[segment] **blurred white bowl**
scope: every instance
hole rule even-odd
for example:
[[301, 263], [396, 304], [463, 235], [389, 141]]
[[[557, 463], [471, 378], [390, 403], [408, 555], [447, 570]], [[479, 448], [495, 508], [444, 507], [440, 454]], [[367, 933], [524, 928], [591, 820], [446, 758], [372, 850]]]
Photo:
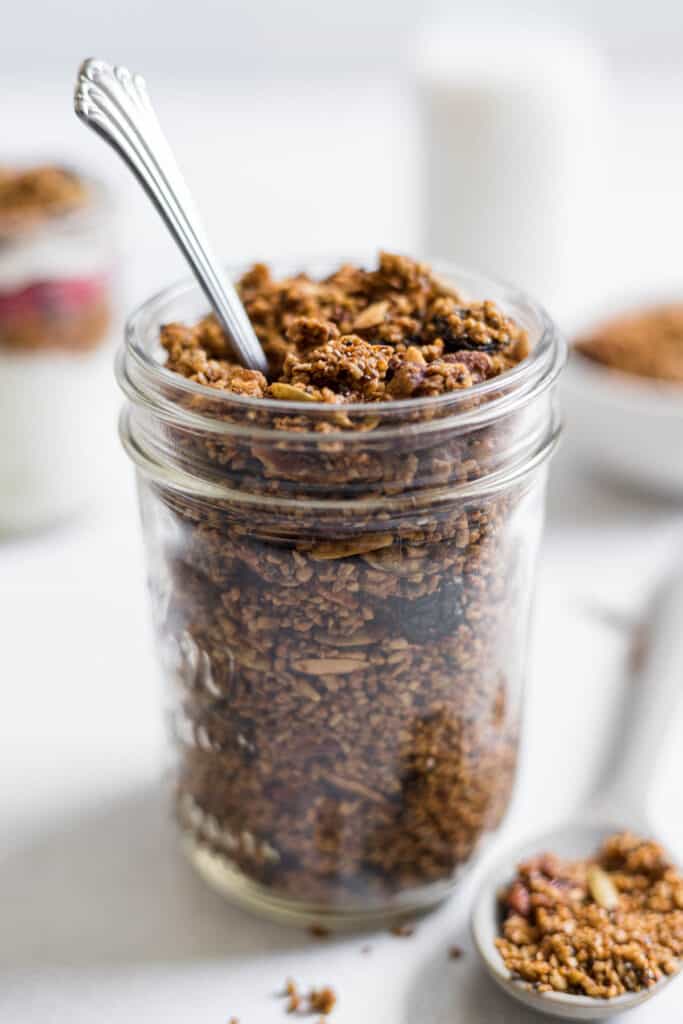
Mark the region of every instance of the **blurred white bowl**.
[[579, 452], [584, 461], [607, 477], [634, 484], [656, 494], [683, 498], [683, 386], [625, 373], [603, 366], [570, 348], [570, 357], [563, 376], [561, 391], [566, 428], [567, 443]]

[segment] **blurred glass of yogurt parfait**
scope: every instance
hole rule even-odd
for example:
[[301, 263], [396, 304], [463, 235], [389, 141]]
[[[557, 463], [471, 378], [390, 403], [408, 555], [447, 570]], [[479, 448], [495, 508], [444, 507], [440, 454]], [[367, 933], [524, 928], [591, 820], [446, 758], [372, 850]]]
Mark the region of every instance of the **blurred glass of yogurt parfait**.
[[68, 169], [51, 165], [17, 168], [0, 165], [0, 439], [0, 534], [46, 526], [80, 509], [97, 490], [101, 445], [108, 432], [102, 402], [109, 389], [108, 373], [110, 357], [106, 343], [111, 319], [111, 281], [114, 259], [109, 198], [102, 186]]

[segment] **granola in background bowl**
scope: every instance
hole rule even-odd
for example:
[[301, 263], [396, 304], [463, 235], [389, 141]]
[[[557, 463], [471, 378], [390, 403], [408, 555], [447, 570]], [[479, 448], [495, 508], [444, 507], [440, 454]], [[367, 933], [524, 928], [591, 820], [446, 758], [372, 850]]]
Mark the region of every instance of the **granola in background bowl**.
[[640, 377], [683, 385], [683, 302], [657, 305], [623, 314], [595, 327], [577, 340], [573, 349], [578, 354], [607, 368]]
[[587, 467], [601, 477], [661, 498], [679, 501], [683, 496], [683, 459], [679, 456], [683, 445], [683, 305], [680, 297], [671, 294], [660, 297], [647, 296], [634, 306], [633, 297], [628, 303], [632, 310], [623, 312], [624, 302], [613, 303], [577, 330], [562, 385], [563, 406], [566, 414], [566, 447]]

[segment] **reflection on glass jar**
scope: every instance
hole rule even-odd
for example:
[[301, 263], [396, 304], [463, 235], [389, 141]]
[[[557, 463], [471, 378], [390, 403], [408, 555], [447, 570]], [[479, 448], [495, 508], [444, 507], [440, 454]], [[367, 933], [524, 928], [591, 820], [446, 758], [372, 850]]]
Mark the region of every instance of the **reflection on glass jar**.
[[356, 922], [433, 904], [443, 897], [505, 814], [514, 780], [535, 558], [542, 523], [546, 464], [559, 432], [552, 387], [563, 359], [563, 345], [542, 310], [501, 286], [449, 268], [438, 268], [470, 294], [496, 298], [529, 331], [531, 355], [510, 372], [470, 388], [427, 399], [341, 406], [250, 398], [211, 390], [169, 372], [158, 363], [159, 324], [196, 317], [202, 302], [193, 287], [176, 288], [147, 304], [131, 320], [117, 369], [129, 402], [122, 415], [122, 438], [137, 467], [160, 659], [172, 694], [170, 713], [176, 756], [174, 807], [186, 851], [201, 874], [233, 899], [267, 913], [305, 921]]
[[0, 532], [20, 530], [48, 524], [73, 512], [96, 491], [99, 458], [107, 426], [102, 397], [108, 394], [107, 371], [110, 358], [106, 348], [112, 312], [111, 282], [114, 259], [109, 201], [100, 185], [59, 167], [37, 167], [26, 170], [0, 168], [0, 433], [4, 439], [0, 456]]

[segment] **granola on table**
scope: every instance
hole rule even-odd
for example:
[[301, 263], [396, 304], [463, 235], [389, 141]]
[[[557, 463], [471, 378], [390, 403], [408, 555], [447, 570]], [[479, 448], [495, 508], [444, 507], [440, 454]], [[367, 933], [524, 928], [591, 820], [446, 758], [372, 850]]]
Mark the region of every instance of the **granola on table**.
[[623, 832], [607, 839], [595, 860], [569, 862], [547, 853], [518, 866], [517, 877], [501, 897], [505, 915], [501, 937], [495, 941], [508, 970], [540, 991], [558, 991], [606, 999], [653, 986], [663, 977], [678, 972], [683, 954], [683, 877], [668, 860], [659, 844]]
[[[509, 538], [530, 513], [528, 482], [475, 499], [434, 501], [430, 495], [481, 476], [509, 439], [491, 426], [465, 431], [439, 426], [428, 398], [460, 393], [505, 374], [530, 352], [526, 331], [492, 302], [466, 300], [422, 263], [384, 252], [373, 271], [346, 264], [322, 281], [303, 274], [277, 281], [264, 265], [256, 265], [238, 282], [238, 290], [269, 360], [269, 376], [238, 366], [213, 315], [193, 325], [170, 323], [160, 329], [167, 369], [206, 388], [183, 397], [190, 412], [240, 420], [236, 436], [169, 425], [166, 433], [179, 464], [233, 489], [234, 497], [203, 499], [159, 483], [148, 485], [148, 515], [167, 524], [156, 567], [160, 632], [179, 692], [176, 720], [179, 754], [176, 813], [193, 846], [238, 868], [248, 879], [282, 898], [325, 906], [383, 903], [404, 891], [449, 881], [505, 812], [516, 769], [519, 675], [517, 616], [525, 617], [526, 561]], [[420, 399], [401, 411], [389, 442], [374, 412], [405, 398]], [[226, 393], [270, 402], [219, 403]]]

